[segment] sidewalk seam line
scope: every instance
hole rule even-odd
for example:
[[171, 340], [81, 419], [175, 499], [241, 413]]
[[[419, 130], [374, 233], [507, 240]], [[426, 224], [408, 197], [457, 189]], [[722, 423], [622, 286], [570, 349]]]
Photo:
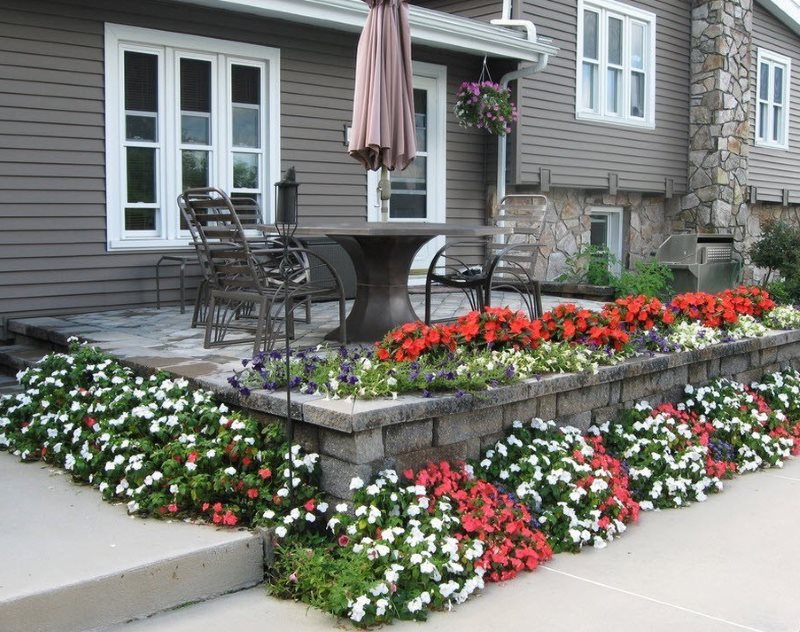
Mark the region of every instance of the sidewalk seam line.
[[569, 573], [551, 568], [543, 564], [539, 568], [584, 582], [625, 594], [631, 596], [676, 609], [699, 616], [727, 624], [735, 627], [753, 632], [766, 632], [760, 629], [751, 627], [694, 610], [668, 602], [630, 591]]

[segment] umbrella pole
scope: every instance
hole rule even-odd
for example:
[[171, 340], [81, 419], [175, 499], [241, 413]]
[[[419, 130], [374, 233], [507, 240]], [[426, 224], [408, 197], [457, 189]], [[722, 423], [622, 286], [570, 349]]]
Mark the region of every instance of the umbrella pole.
[[389, 201], [391, 197], [391, 182], [390, 182], [388, 169], [383, 165], [381, 168], [381, 175], [378, 187], [380, 193], [381, 205], [381, 215], [380, 220], [383, 222], [387, 222], [389, 218]]

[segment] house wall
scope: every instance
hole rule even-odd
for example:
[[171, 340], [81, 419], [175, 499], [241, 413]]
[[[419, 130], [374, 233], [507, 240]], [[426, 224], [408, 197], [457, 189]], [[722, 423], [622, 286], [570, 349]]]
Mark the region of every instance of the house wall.
[[[750, 134], [751, 146], [749, 164], [748, 184], [757, 188], [757, 201], [762, 202], [783, 202], [783, 189], [789, 190], [788, 202], [792, 204], [800, 204], [800, 38], [756, 1], [753, 13], [751, 82]], [[755, 122], [758, 68], [757, 64], [758, 50], [762, 47], [769, 51], [789, 57], [792, 63], [789, 123], [789, 150], [760, 147], [755, 144]]]
[[[142, 0], [138, 2], [0, 0], [0, 269], [0, 335], [4, 316], [100, 310], [155, 303], [154, 265], [163, 252], [106, 252], [104, 125], [104, 21], [234, 40], [281, 48], [281, 136], [282, 168], [297, 166], [302, 218], [364, 218], [367, 192], [365, 171], [347, 155], [342, 144], [343, 124], [350, 121], [357, 35], [209, 10], [174, 3]], [[447, 219], [477, 221], [484, 217], [486, 190], [486, 138], [479, 132], [460, 128], [452, 115], [447, 116]], [[452, 111], [457, 84], [480, 73], [480, 58], [414, 47], [413, 59], [448, 65], [448, 112]], [[172, 278], [163, 299], [177, 300], [177, 282]]]
[[575, 120], [576, 84], [577, 2], [573, 0], [518, 0], [521, 4], [521, 16], [534, 22], [540, 36], [551, 38], [560, 51], [543, 72], [521, 81], [517, 90], [521, 112], [512, 180], [519, 185], [539, 185], [541, 168], [550, 170], [552, 187], [609, 190], [609, 172], [618, 174], [618, 190], [660, 193], [665, 192], [665, 178], [672, 178], [675, 195], [686, 192], [687, 178], [690, 37], [691, 32], [690, 11], [685, 0], [642, 0], [626, 4], [656, 13], [656, 128], [652, 130]]

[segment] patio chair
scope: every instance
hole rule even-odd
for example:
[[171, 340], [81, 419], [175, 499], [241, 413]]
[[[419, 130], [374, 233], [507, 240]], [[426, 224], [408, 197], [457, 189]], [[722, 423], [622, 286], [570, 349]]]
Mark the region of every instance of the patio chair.
[[[541, 284], [535, 277], [535, 268], [540, 246], [539, 240], [547, 214], [547, 198], [542, 195], [506, 195], [498, 205], [493, 220], [496, 225], [509, 228], [513, 231], [497, 241], [460, 240], [448, 243], [435, 254], [428, 269], [425, 288], [425, 322], [430, 325], [432, 308], [432, 289], [435, 284], [458, 289], [466, 295], [472, 310], [484, 311], [485, 307], [492, 305], [492, 295], [505, 290], [519, 295], [523, 307], [531, 319], [542, 316]], [[476, 247], [483, 247], [484, 259], [480, 265], [474, 265], [474, 254]]]
[[[253, 352], [272, 349], [284, 325], [289, 336], [294, 337], [294, 313], [302, 305], [306, 310], [305, 321], [310, 322], [310, 307], [313, 300], [337, 300], [339, 305], [340, 339], [346, 343], [344, 290], [335, 269], [319, 255], [301, 246], [293, 239], [285, 249], [281, 236], [249, 232], [245, 226], [251, 226], [253, 231], [263, 229], [258, 223], [260, 212], [255, 201], [248, 198], [231, 198], [217, 188], [189, 189], [179, 197], [179, 204], [186, 217], [204, 274], [206, 298], [196, 303], [197, 320], [205, 323], [205, 347], [239, 343], [253, 339]], [[312, 282], [312, 269], [317, 266], [325, 268], [324, 282]], [[247, 332], [247, 337], [230, 338], [230, 331]], [[243, 210], [248, 224], [243, 223], [239, 215]], [[247, 221], [251, 215], [256, 221]]]

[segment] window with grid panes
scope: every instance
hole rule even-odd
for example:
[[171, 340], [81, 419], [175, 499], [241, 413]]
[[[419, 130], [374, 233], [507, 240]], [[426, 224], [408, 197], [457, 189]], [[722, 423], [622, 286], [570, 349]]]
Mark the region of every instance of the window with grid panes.
[[788, 97], [790, 90], [791, 60], [787, 57], [762, 49], [758, 50], [758, 70], [756, 92], [756, 144], [764, 146], [788, 149], [789, 106]]
[[110, 248], [151, 247], [186, 245], [188, 236], [175, 201], [178, 195], [187, 188], [215, 186], [233, 194], [255, 197], [268, 212], [271, 204], [271, 181], [277, 178], [278, 146], [277, 97], [278, 53], [275, 49], [129, 27], [107, 25], [107, 163], [108, 238]]

